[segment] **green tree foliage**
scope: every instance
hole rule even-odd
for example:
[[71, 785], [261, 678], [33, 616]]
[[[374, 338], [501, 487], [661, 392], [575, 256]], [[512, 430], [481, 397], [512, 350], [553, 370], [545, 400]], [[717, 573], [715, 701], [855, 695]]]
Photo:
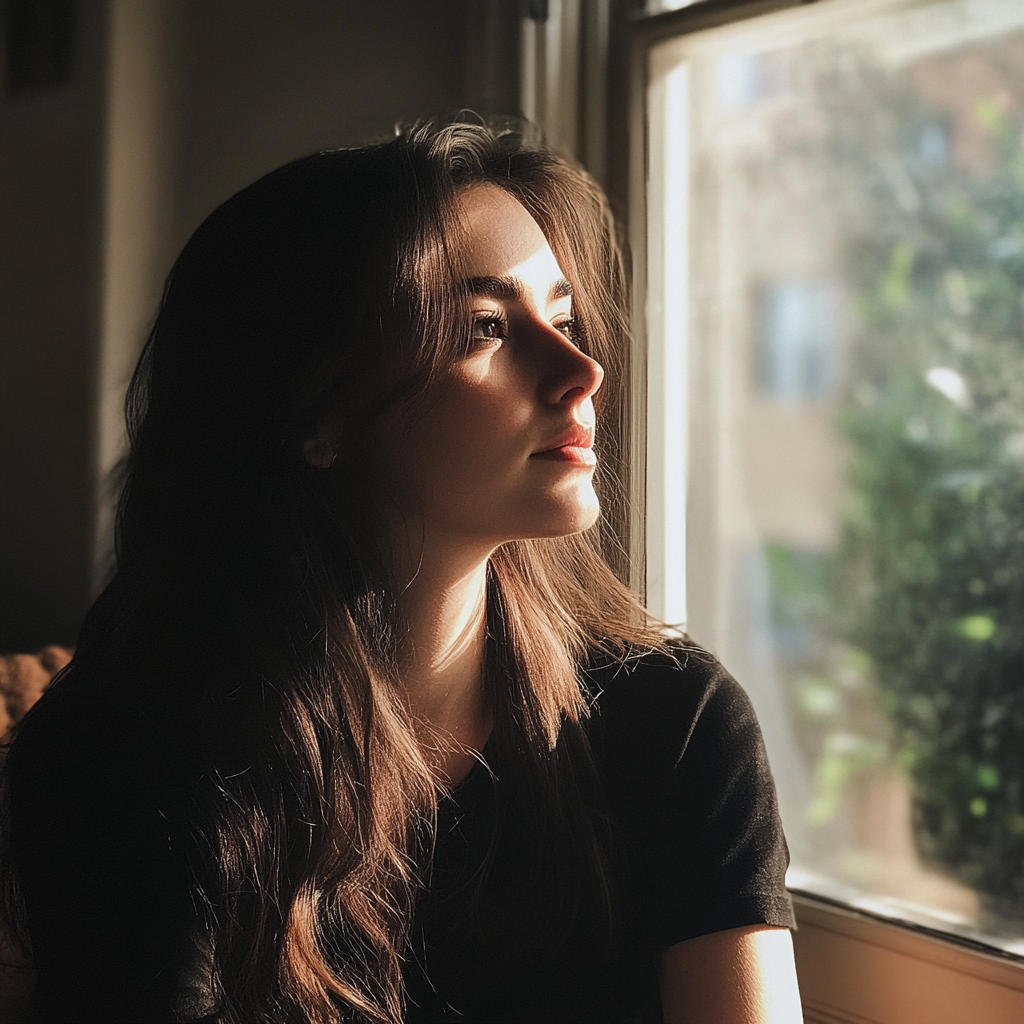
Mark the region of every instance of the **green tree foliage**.
[[842, 192], [848, 242], [846, 265], [857, 305], [848, 396], [841, 406], [840, 428], [852, 447], [843, 540], [837, 566], [841, 628], [848, 642], [868, 656], [895, 734], [900, 759], [913, 779], [917, 842], [922, 858], [980, 891], [989, 928], [1024, 919], [1024, 131], [991, 100], [979, 99], [973, 112], [988, 135], [988, 167], [973, 171], [949, 152], [950, 128], [943, 114], [921, 101], [910, 78], [862, 67], [855, 75], [849, 61], [819, 81], [819, 96], [830, 118], [826, 144], [834, 186]]

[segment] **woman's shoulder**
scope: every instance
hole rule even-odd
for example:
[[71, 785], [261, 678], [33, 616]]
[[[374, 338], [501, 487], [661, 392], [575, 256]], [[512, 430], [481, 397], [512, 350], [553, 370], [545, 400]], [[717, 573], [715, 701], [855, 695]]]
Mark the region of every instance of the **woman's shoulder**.
[[754, 711], [744, 690], [711, 654], [681, 639], [656, 652], [595, 666], [591, 677], [596, 688], [589, 731], [610, 814], [631, 854], [634, 876], [659, 949], [714, 931], [754, 924], [791, 927], [792, 917], [784, 882], [788, 856], [766, 753]]
[[68, 757], [80, 755], [82, 747], [89, 746], [88, 737], [95, 735], [96, 728], [104, 719], [78, 664], [74, 661], [56, 676], [47, 689], [27, 712], [14, 731], [7, 762], [9, 771], [25, 762], [31, 763], [39, 761], [45, 764]]
[[41, 1019], [194, 1020], [203, 1016], [211, 1002], [201, 899], [196, 891], [206, 864], [190, 833], [191, 787], [171, 746], [172, 736], [142, 700], [133, 699], [129, 684], [139, 681], [102, 671], [84, 661], [70, 666], [22, 720], [7, 760], [11, 860], [23, 892], [42, 1005]]
[[720, 761], [746, 758], [765, 763], [763, 744], [753, 707], [743, 688], [709, 652], [685, 638], [677, 638], [656, 649], [615, 658], [594, 658], [584, 674], [592, 703], [588, 728], [596, 753], [605, 760], [628, 759], [637, 768], [664, 773], [686, 765], [703, 772], [713, 770]]
[[660, 648], [625, 652], [619, 656], [593, 655], [584, 670], [584, 681], [591, 700], [592, 710], [600, 719], [630, 717], [654, 722], [665, 717], [695, 719], [721, 706], [750, 705], [741, 686], [711, 653], [683, 636], [670, 639]]
[[14, 743], [19, 749], [45, 742], [59, 735], [63, 738], [82, 729], [95, 728], [98, 723], [110, 719], [119, 709], [101, 675], [92, 668], [87, 660], [76, 656], [55, 676], [36, 702], [28, 710], [14, 732]]
[[114, 674], [99, 671], [89, 662], [75, 658], [52, 683], [17, 726], [4, 765], [15, 799], [27, 790], [36, 801], [48, 794], [66, 799], [86, 798], [92, 803], [103, 790], [95, 785], [99, 776], [116, 779], [119, 787], [141, 784], [166, 754], [164, 730], [127, 691]]

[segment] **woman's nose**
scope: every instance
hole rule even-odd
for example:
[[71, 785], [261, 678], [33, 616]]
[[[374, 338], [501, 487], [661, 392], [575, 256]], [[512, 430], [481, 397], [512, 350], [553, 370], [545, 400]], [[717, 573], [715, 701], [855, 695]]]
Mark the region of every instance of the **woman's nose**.
[[550, 346], [546, 346], [545, 372], [542, 382], [542, 396], [547, 403], [558, 404], [568, 403], [575, 404], [593, 395], [600, 387], [604, 377], [604, 369], [598, 362], [585, 353], [560, 331], [547, 327]]

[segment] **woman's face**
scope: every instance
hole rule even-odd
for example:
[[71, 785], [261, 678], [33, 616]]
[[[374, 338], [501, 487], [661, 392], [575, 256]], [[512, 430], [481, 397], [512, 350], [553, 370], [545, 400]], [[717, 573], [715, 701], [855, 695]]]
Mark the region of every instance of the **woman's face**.
[[412, 412], [395, 412], [384, 425], [379, 468], [403, 510], [422, 523], [424, 537], [441, 543], [492, 548], [505, 541], [572, 534], [595, 523], [599, 507], [592, 480], [597, 460], [592, 448], [595, 419], [592, 399], [603, 378], [602, 367], [573, 344], [572, 291], [538, 225], [520, 203], [498, 187], [482, 185], [466, 191], [460, 201], [466, 229], [467, 298], [464, 312], [473, 337], [470, 349]]

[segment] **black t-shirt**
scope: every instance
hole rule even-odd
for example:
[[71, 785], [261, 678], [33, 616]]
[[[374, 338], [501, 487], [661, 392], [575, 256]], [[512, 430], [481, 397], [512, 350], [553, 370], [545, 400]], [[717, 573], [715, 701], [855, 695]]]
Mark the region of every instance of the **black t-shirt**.
[[[502, 772], [478, 765], [440, 806], [429, 885], [419, 900], [405, 972], [409, 1024], [456, 1021], [484, 1024], [504, 1022], [635, 1022], [660, 1020], [655, 967], [661, 950], [692, 937], [750, 924], [793, 925], [784, 879], [788, 858], [761, 736], [749, 701], [737, 683], [703, 652], [682, 650], [674, 657], [654, 655], [590, 671], [586, 680], [597, 697], [585, 728], [592, 749], [606, 828], [610, 916], [580, 911], [573, 929], [553, 943], [547, 938], [544, 899], [532, 899], [516, 867], [530, 860], [516, 814], [504, 817], [495, 843], [496, 807], [515, 805], [502, 799]], [[159, 729], [140, 712], [118, 713], [82, 672], [56, 684], [27, 718], [9, 760], [16, 859], [24, 891], [45, 1019], [76, 1021], [193, 1021], [216, 1014], [209, 987], [209, 954], [195, 904], [187, 844], [179, 833], [186, 827], [189, 779], [173, 769], [173, 751], [163, 748]], [[485, 895], [473, 884], [488, 863]]]

